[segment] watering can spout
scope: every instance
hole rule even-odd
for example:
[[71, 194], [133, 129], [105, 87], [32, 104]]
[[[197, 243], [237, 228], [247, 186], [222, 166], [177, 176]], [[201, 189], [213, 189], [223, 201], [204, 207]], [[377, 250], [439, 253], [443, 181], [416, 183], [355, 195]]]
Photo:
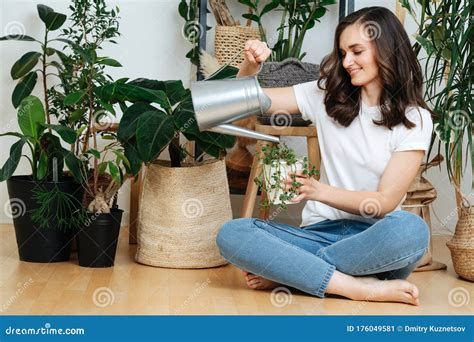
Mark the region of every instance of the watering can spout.
[[268, 111], [271, 106], [271, 99], [264, 93], [259, 84], [256, 76], [233, 79], [191, 82], [191, 93], [197, 124], [201, 131], [205, 130], [232, 135], [279, 143], [278, 137], [257, 132], [237, 126], [231, 124], [233, 121], [257, 114], [262, 114]]

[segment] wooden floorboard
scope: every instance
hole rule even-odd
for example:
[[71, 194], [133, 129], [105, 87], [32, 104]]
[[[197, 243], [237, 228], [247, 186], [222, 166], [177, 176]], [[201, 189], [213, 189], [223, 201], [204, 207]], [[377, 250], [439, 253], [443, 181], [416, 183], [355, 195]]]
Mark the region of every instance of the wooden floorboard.
[[[139, 264], [134, 261], [135, 245], [128, 245], [128, 231], [124, 226], [121, 232], [115, 267], [104, 269], [91, 269], [78, 267], [76, 253], [69, 262], [50, 264], [19, 262], [14, 232], [12, 225], [0, 225], [0, 310], [2, 314], [42, 314], [57, 315], [66, 314], [87, 315], [91, 314], [136, 315], [286, 315], [459, 315], [473, 314], [474, 285], [460, 278], [454, 273], [449, 252], [445, 244], [449, 236], [434, 236], [435, 259], [448, 265], [448, 270], [412, 273], [408, 279], [419, 287], [421, 306], [416, 307], [403, 304], [354, 301], [334, 296], [321, 299], [294, 290], [290, 295], [281, 293], [278, 298], [269, 291], [257, 291], [246, 288], [241, 271], [230, 265], [211, 269], [187, 270], [156, 268]], [[467, 296], [462, 307], [460, 301], [463, 295]], [[454, 291], [458, 291], [457, 297], [453, 296]]]

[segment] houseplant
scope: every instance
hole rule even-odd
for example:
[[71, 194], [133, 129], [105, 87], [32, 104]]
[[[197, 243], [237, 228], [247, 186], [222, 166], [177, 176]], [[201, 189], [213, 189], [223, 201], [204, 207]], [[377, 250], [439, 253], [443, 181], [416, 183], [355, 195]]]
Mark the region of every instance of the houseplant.
[[[427, 55], [425, 67], [426, 84], [425, 97], [432, 105], [438, 116], [435, 120], [435, 128], [430, 149], [430, 153], [436, 143], [438, 137], [438, 154], [442, 146], [445, 154], [447, 173], [456, 190], [456, 194], [460, 215], [454, 236], [447, 244], [451, 251], [455, 270], [460, 276], [473, 281], [474, 277], [474, 250], [472, 225], [474, 221], [474, 209], [472, 205], [462, 193], [460, 187], [461, 181], [471, 156], [471, 165], [474, 165], [472, 156], [473, 146], [473, 125], [474, 119], [472, 95], [472, 76], [473, 71], [472, 54], [472, 37], [474, 30], [472, 24], [472, 14], [474, 10], [474, 3], [470, 2], [449, 1], [445, 0], [437, 2], [422, 0], [416, 4], [412, 1], [406, 0], [400, 0], [401, 5], [406, 8], [418, 25], [418, 31], [416, 35], [415, 51], [418, 55], [423, 50]], [[419, 16], [415, 11], [416, 5], [421, 8]]]
[[[310, 167], [308, 161], [307, 157], [297, 157], [294, 151], [284, 144], [263, 146], [258, 156], [259, 160], [262, 165], [262, 169], [259, 175], [254, 180], [260, 190], [266, 193], [267, 198], [259, 203], [261, 208], [268, 208], [275, 205], [279, 205], [283, 209], [287, 209], [287, 205], [291, 204], [290, 200], [298, 195], [297, 189], [301, 184], [296, 181], [295, 173], [300, 172], [307, 177], [317, 176], [319, 172], [314, 167]], [[290, 176], [293, 180], [292, 186], [286, 189], [284, 182]]]
[[[39, 43], [41, 52], [33, 51], [24, 54], [12, 67], [11, 73], [13, 80], [20, 79], [12, 94], [12, 104], [18, 111], [18, 123], [21, 133], [11, 132], [1, 134], [19, 137], [18, 141], [11, 146], [10, 155], [0, 172], [0, 181], [6, 180], [12, 207], [19, 204], [21, 212], [13, 216], [20, 260], [35, 262], [52, 262], [69, 260], [71, 240], [82, 218], [80, 204], [83, 192], [80, 173], [72, 172], [72, 178], [63, 173], [64, 164], [71, 170], [79, 170], [80, 161], [72, 152], [61, 145], [61, 140], [72, 145], [77, 139], [77, 131], [59, 124], [52, 124], [48, 98], [49, 67], [56, 66], [48, 58], [57, 52], [50, 44], [58, 39], [49, 38], [50, 33], [59, 29], [66, 20], [66, 16], [44, 5], [37, 5], [38, 15], [45, 26], [44, 40], [40, 41], [28, 35], [12, 35], [1, 37], [0, 41], [14, 40]], [[33, 174], [24, 176], [13, 176], [22, 155], [24, 145], [29, 146], [30, 156], [24, 155], [28, 160]], [[43, 87], [44, 105], [39, 98], [30, 95], [38, 80], [38, 72], [41, 77]], [[34, 69], [39, 63], [40, 69]]]
[[[86, 267], [113, 267], [123, 210], [119, 209], [116, 202], [118, 191], [126, 179], [126, 174], [130, 172], [128, 159], [124, 156], [124, 150], [113, 131], [116, 112], [113, 104], [101, 95], [102, 88], [113, 83], [112, 77], [106, 73], [106, 67], [121, 67], [120, 63], [113, 58], [98, 55], [105, 44], [116, 43], [115, 38], [119, 36], [119, 7], [109, 8], [104, 0], [73, 0], [69, 8], [72, 10], [70, 26], [64, 30], [62, 36], [67, 43], [67, 53], [58, 53], [63, 65], [57, 75], [62, 82], [52, 89], [50, 93], [54, 107], [54, 114], [62, 125], [74, 128], [79, 132], [77, 141], [71, 146], [71, 150], [81, 158], [80, 170], [74, 170], [82, 175], [86, 195], [83, 201], [86, 218], [77, 235], [77, 245], [79, 265]], [[99, 138], [109, 143], [104, 147]]]
[[[133, 104], [125, 110], [118, 129], [118, 139], [123, 145], [134, 175], [138, 174], [142, 163], [146, 164], [146, 169], [140, 203], [140, 218], [137, 237], [138, 243], [136, 258], [138, 262], [155, 266], [192, 268], [216, 266], [226, 263], [221, 257], [215, 244], [215, 237], [220, 226], [227, 220], [232, 218], [229, 193], [223, 156], [226, 148], [232, 147], [235, 138], [210, 132], [200, 132], [197, 125], [189, 89], [184, 88], [181, 81], [161, 81], [145, 79], [121, 82], [102, 88], [101, 93], [113, 101]], [[190, 164], [183, 161], [188, 152], [180, 145], [180, 135], [197, 142], [204, 152], [215, 159], [203, 161], [201, 157], [197, 157], [197, 162]], [[156, 160], [165, 149], [169, 150], [170, 162]]]

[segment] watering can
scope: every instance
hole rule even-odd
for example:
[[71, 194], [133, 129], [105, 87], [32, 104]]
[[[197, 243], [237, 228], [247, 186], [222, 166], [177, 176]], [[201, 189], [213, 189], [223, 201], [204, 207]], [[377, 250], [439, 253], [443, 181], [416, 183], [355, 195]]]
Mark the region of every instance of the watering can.
[[201, 132], [205, 130], [225, 134], [279, 143], [279, 137], [257, 132], [231, 124], [233, 121], [253, 115], [265, 113], [271, 107], [271, 100], [262, 90], [259, 84], [256, 76], [229, 79], [191, 82], [190, 88], [197, 124]]

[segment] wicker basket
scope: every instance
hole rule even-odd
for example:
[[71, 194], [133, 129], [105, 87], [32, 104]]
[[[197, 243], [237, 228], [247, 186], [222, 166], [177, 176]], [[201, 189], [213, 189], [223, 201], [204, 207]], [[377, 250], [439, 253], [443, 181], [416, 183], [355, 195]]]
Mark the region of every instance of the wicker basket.
[[136, 261], [140, 263], [159, 267], [178, 268], [202, 268], [219, 266], [227, 263], [220, 254], [215, 241], [216, 236], [221, 226], [227, 221], [232, 219], [232, 214], [229, 191], [226, 174], [225, 164], [223, 160], [217, 160], [202, 165], [174, 168], [168, 166], [169, 162], [159, 161], [150, 165], [146, 170], [140, 202], [139, 223], [137, 234], [137, 245]]
[[463, 205], [461, 208], [461, 214], [456, 226], [453, 238], [447, 242], [447, 245], [450, 250], [454, 268], [456, 273], [461, 277], [470, 281], [474, 281], [474, 206], [470, 205]]
[[239, 51], [242, 51], [241, 55], [235, 59], [230, 64], [237, 67], [244, 61], [244, 55], [243, 51], [246, 41], [250, 39], [260, 39], [260, 33], [258, 28], [247, 26], [227, 26], [217, 25], [215, 33], [215, 55], [220, 64], [225, 64], [232, 60]]

